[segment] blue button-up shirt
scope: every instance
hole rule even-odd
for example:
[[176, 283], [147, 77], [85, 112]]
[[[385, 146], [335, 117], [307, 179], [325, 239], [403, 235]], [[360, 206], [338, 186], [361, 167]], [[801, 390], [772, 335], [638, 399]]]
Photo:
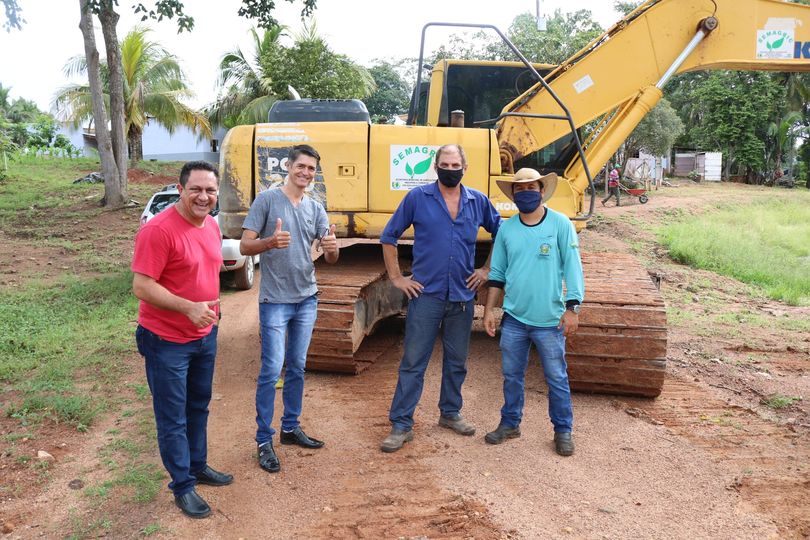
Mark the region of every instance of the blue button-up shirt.
[[436, 182], [412, 189], [405, 197], [387, 224], [380, 238], [381, 243], [395, 245], [404, 231], [413, 224], [414, 230], [413, 261], [412, 269], [413, 279], [424, 286], [422, 293], [440, 299], [459, 302], [472, 300], [476, 292], [466, 287], [466, 280], [474, 272], [475, 244], [478, 231], [481, 226], [495, 237], [501, 222], [500, 216], [484, 193], [461, 185], [459, 212], [453, 221]]

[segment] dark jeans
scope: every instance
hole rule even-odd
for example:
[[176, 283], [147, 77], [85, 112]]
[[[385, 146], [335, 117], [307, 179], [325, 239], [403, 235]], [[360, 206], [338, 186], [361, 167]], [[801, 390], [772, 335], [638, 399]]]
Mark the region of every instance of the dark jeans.
[[608, 187], [609, 195], [601, 201], [603, 205], [612, 197], [615, 197], [616, 201], [616, 206], [620, 206], [620, 191], [619, 187]]
[[467, 374], [466, 363], [475, 302], [450, 302], [423, 295], [409, 301], [404, 342], [404, 355], [400, 363], [398, 380], [389, 415], [393, 427], [402, 430], [410, 430], [413, 425], [413, 415], [422, 393], [425, 372], [437, 337], [441, 332], [443, 349], [442, 379], [439, 406], [441, 415], [451, 417], [458, 415], [462, 407], [461, 387]]
[[139, 325], [136, 330], [136, 340], [139, 352], [144, 356], [147, 380], [152, 394], [159, 449], [162, 461], [172, 480], [168, 486], [177, 497], [192, 491], [196, 483], [194, 473], [203, 470], [207, 465], [207, 429], [208, 407], [212, 392], [212, 384], [216, 352], [218, 326], [214, 325], [208, 336], [183, 344], [169, 342]]

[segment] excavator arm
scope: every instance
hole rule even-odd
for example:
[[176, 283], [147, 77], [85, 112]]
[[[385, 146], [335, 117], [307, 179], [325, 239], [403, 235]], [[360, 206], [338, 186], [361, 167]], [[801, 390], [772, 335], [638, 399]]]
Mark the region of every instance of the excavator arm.
[[[790, 71], [810, 71], [810, 6], [774, 0], [650, 0], [640, 6], [548, 75], [545, 81], [571, 112], [576, 128], [602, 116], [604, 120], [590, 140], [586, 142], [585, 156], [591, 170], [599, 171], [641, 120], [660, 101], [663, 86], [675, 74], [698, 69], [724, 69]], [[503, 162], [513, 162], [544, 147], [571, 132], [568, 121], [546, 117], [560, 115], [560, 107], [541, 83], [537, 83], [504, 108], [496, 130]], [[565, 175], [581, 206], [581, 197], [589, 182], [578, 156], [568, 165]]]

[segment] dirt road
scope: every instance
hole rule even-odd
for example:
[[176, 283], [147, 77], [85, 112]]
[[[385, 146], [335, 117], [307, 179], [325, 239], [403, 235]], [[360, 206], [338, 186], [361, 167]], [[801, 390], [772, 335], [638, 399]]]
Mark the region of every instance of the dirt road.
[[[435, 348], [416, 418], [415, 439], [397, 454], [382, 454], [377, 446], [388, 430], [387, 411], [395, 385], [403, 332], [401, 320], [388, 323], [362, 346], [383, 352], [379, 361], [357, 377], [307, 373], [302, 425], [308, 433], [328, 442], [320, 451], [278, 445], [283, 471], [269, 475], [257, 467], [255, 456], [254, 390], [258, 370], [257, 290], [224, 295], [219, 357], [209, 428], [210, 464], [235, 475], [235, 484], [221, 488], [199, 487], [215, 511], [211, 519], [196, 521], [182, 517], [165, 489], [149, 509], [161, 527], [158, 538], [607, 538], [704, 538], [721, 539], [810, 538], [810, 430], [807, 400], [779, 413], [761, 405], [761, 398], [779, 388], [796, 395], [808, 396], [810, 360], [809, 336], [791, 333], [772, 323], [734, 333], [734, 325], [707, 328], [682, 317], [670, 325], [667, 378], [662, 395], [657, 400], [639, 400], [608, 396], [574, 394], [576, 455], [561, 458], [553, 452], [545, 386], [536, 362], [529, 370], [522, 437], [499, 446], [485, 445], [482, 435], [497, 426], [502, 397], [497, 341], [477, 331], [472, 337], [468, 379], [464, 386], [465, 416], [479, 427], [475, 437], [462, 437], [437, 426], [441, 349]], [[731, 280], [678, 266], [645, 252], [649, 264], [664, 273], [663, 293], [668, 303], [686, 312], [702, 313], [707, 309], [701, 300], [716, 293], [711, 309], [734, 314], [749, 309], [770, 318], [810, 316], [808, 310], [750, 298]], [[582, 234], [583, 249], [629, 251], [628, 237], [637, 243], [649, 240], [645, 225], [661, 221], [660, 213], [695, 201], [661, 196], [646, 205], [603, 210], [609, 220]], [[53, 485], [65, 485], [71, 474], [56, 472]], [[36, 529], [19, 529], [13, 536], [39, 536]], [[121, 529], [111, 536], [136, 537], [138, 531]]]

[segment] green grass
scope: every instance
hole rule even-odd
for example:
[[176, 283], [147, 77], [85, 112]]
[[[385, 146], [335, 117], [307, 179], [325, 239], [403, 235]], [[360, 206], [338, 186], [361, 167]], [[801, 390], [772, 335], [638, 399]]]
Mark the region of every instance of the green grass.
[[810, 305], [810, 195], [805, 192], [792, 192], [776, 191], [773, 196], [790, 194], [780, 201], [773, 198], [744, 205], [726, 205], [698, 216], [684, 218], [659, 229], [658, 236], [661, 242], [669, 248], [672, 258], [684, 264], [713, 271], [761, 288], [770, 298], [794, 305]]
[[798, 401], [802, 401], [801, 397], [786, 396], [777, 393], [770, 396], [762, 400], [763, 404], [773, 409], [781, 409], [789, 407]]
[[18, 290], [6, 291], [0, 298], [0, 325], [4, 330], [0, 342], [0, 390], [18, 390], [22, 397], [6, 408], [7, 414], [28, 422], [49, 418], [70, 423], [80, 428], [89, 426], [103, 405], [100, 396], [88, 394], [83, 382], [108, 386], [116, 381], [123, 368], [123, 359], [134, 351], [132, 321], [137, 311], [137, 303], [131, 293], [131, 278], [128, 272], [120, 271], [115, 275], [83, 281], [75, 278], [65, 278], [51, 285], [31, 284]]

